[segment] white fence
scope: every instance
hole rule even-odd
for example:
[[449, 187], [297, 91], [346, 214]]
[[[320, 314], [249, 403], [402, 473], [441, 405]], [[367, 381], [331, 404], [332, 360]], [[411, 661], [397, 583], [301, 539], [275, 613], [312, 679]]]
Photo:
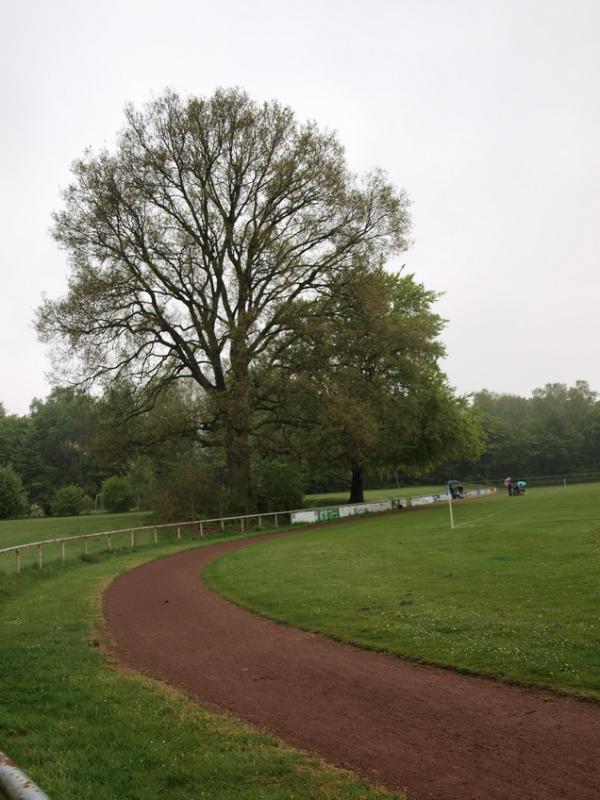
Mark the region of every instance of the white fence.
[[42, 569], [44, 562], [44, 548], [57, 545], [60, 549], [60, 560], [66, 560], [66, 549], [68, 544], [76, 542], [83, 542], [83, 554], [88, 555], [90, 542], [105, 539], [107, 550], [112, 551], [114, 541], [117, 537], [126, 538], [131, 549], [135, 547], [141, 532], [150, 532], [154, 543], [158, 543], [158, 532], [162, 530], [171, 531], [177, 540], [181, 540], [181, 530], [187, 528], [195, 529], [202, 536], [219, 530], [224, 531], [235, 523], [239, 526], [239, 530], [242, 534], [248, 530], [251, 520], [255, 520], [258, 528], [262, 528], [264, 520], [272, 519], [276, 527], [285, 514], [289, 516], [293, 512], [276, 512], [267, 514], [258, 514], [199, 520], [135, 527], [96, 533], [90, 533], [26, 543], [0, 548], [0, 557], [14, 552], [16, 571], [18, 575], [22, 569], [22, 553], [31, 550], [37, 550], [36, 558], [38, 568]]

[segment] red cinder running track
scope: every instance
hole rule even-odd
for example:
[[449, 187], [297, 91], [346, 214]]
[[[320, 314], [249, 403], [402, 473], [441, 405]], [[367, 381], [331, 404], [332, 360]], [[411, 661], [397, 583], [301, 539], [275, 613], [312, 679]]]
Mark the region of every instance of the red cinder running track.
[[406, 789], [409, 800], [598, 800], [600, 796], [600, 705], [412, 663], [390, 656], [362, 650], [266, 620], [229, 602], [205, 587], [199, 578], [202, 567], [220, 555], [267, 537], [254, 537], [191, 550], [144, 564], [114, 580], [105, 594], [104, 606], [111, 651], [122, 664], [181, 688], [204, 706], [234, 714], [298, 747], [392, 789]]

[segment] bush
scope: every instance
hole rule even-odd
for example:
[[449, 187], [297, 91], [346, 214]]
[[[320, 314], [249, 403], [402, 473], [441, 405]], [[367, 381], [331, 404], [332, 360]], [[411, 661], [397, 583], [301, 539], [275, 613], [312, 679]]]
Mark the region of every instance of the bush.
[[6, 518], [25, 513], [28, 505], [27, 499], [20, 476], [19, 476], [10, 465], [8, 466], [0, 467], [0, 518]]
[[113, 476], [103, 481], [101, 493], [104, 508], [111, 513], [116, 513], [128, 511], [133, 506], [133, 498], [131, 488], [129, 482], [125, 477], [117, 476]]
[[137, 509], [148, 508], [149, 502], [153, 491], [155, 487], [156, 475], [155, 467], [152, 461], [148, 458], [144, 456], [138, 456], [128, 462], [128, 470], [126, 475]]
[[77, 485], [71, 484], [56, 491], [53, 496], [51, 503], [51, 508], [53, 516], [70, 516], [79, 515], [83, 506], [83, 490]]
[[219, 473], [219, 466], [205, 460], [201, 461], [194, 454], [184, 456], [168, 464], [155, 489], [151, 499], [152, 507], [159, 519], [167, 521], [180, 520], [193, 520], [202, 517], [214, 518], [224, 515], [227, 511], [228, 494]]
[[270, 459], [259, 462], [253, 470], [256, 503], [259, 511], [275, 511], [296, 509], [302, 507], [306, 483], [306, 476], [301, 466], [285, 459]]
[[82, 498], [81, 512], [79, 513], [85, 514], [89, 514], [93, 511], [94, 507], [94, 503], [92, 499], [88, 494], [84, 494]]

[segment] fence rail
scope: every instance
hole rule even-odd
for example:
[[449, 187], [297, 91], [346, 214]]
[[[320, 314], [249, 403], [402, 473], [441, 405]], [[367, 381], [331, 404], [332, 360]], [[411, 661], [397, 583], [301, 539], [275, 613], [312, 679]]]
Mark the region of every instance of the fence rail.
[[18, 767], [7, 755], [0, 751], [0, 793], [10, 800], [49, 800], [46, 794], [23, 772]]
[[89, 542], [103, 538], [107, 539], [107, 549], [112, 551], [113, 543], [113, 537], [124, 535], [128, 536], [131, 549], [136, 547], [136, 535], [141, 532], [149, 531], [153, 533], [154, 544], [158, 542], [158, 530], [169, 529], [174, 530], [177, 541], [181, 540], [181, 530], [187, 528], [194, 528], [199, 531], [200, 536], [204, 536], [217, 530], [225, 531], [233, 523], [238, 523], [240, 533], [245, 533], [249, 529], [251, 521], [255, 519], [259, 529], [263, 527], [264, 522], [272, 519], [275, 526], [279, 525], [280, 520], [288, 520], [293, 511], [275, 512], [214, 518], [133, 527], [101, 532], [80, 534], [26, 543], [0, 548], [0, 557], [9, 553], [15, 553], [15, 560], [16, 572], [20, 574], [22, 565], [21, 558], [24, 551], [37, 549], [37, 567], [42, 570], [44, 562], [44, 546], [60, 545], [60, 560], [66, 560], [66, 544], [73, 542], [83, 542], [84, 554], [89, 554]]

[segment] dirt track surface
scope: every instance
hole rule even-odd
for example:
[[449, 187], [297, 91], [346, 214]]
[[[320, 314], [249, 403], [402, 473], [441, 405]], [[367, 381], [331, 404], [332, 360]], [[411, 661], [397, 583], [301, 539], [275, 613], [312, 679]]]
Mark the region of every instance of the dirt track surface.
[[391, 656], [364, 651], [263, 619], [234, 605], [207, 589], [197, 577], [202, 567], [220, 555], [258, 540], [253, 538], [214, 545], [149, 562], [117, 578], [106, 591], [104, 605], [112, 651], [121, 663], [182, 689], [204, 706], [234, 714], [294, 745], [394, 790], [406, 789], [409, 800], [596, 800], [600, 797], [600, 706], [403, 661]]

